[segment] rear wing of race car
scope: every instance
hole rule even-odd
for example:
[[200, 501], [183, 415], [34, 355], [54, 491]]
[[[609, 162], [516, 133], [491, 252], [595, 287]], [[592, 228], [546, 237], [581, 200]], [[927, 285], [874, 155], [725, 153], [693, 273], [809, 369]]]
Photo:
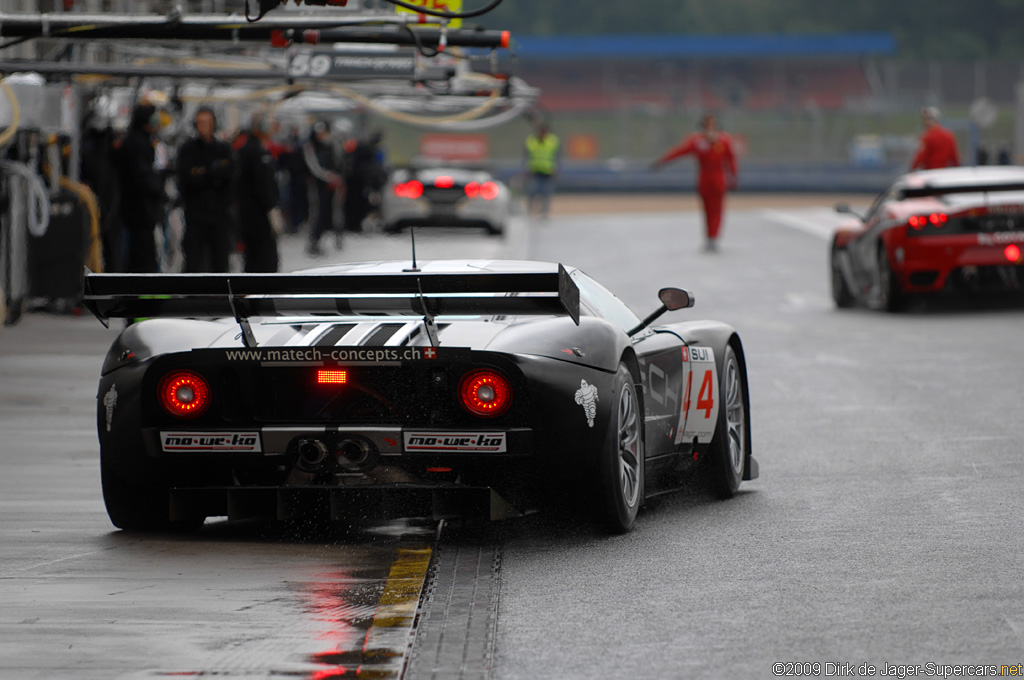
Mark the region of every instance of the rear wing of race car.
[[560, 263], [557, 272], [489, 272], [449, 274], [417, 271], [376, 274], [99, 274], [86, 271], [83, 284], [84, 304], [102, 323], [111, 318], [165, 317], [233, 317], [246, 329], [250, 317], [306, 314], [329, 315], [370, 315], [423, 316], [429, 327], [435, 316], [477, 314], [513, 314], [569, 315], [578, 326], [580, 303], [578, 287]]
[[995, 184], [972, 184], [941, 186], [936, 186], [929, 184], [917, 187], [906, 187], [899, 191], [901, 199], [927, 197], [963, 193], [985, 193], [1018, 192], [1024, 191], [1024, 183], [1019, 182], [1011, 183], [1004, 182]]

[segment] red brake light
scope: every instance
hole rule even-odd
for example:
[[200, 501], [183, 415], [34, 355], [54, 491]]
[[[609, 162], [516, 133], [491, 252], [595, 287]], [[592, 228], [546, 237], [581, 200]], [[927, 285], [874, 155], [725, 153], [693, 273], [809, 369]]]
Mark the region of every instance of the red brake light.
[[417, 180], [411, 180], [405, 184], [405, 197], [412, 199], [417, 199], [423, 195], [423, 186], [421, 182]]
[[908, 220], [908, 224], [917, 231], [930, 224], [940, 229], [948, 220], [948, 216], [943, 213], [933, 213], [929, 215], [911, 216]]
[[512, 394], [511, 385], [505, 377], [496, 371], [487, 369], [482, 369], [471, 372], [462, 378], [459, 389], [459, 396], [464, 407], [472, 414], [483, 417], [496, 417], [501, 415], [509, 409], [512, 401]]
[[1020, 262], [1021, 256], [1021, 251], [1019, 247], [1014, 244], [1009, 244], [1004, 250], [1004, 254], [1007, 259], [1011, 262], [1017, 263]]
[[405, 196], [406, 192], [406, 183], [399, 183], [394, 185], [393, 189], [394, 195], [401, 197]]
[[434, 182], [434, 186], [440, 188], [450, 188], [454, 186], [454, 181], [452, 177], [447, 175], [443, 175], [435, 178]]
[[479, 190], [480, 196], [486, 200], [494, 200], [499, 194], [499, 189], [496, 183], [488, 181], [481, 184]]
[[165, 376], [160, 385], [159, 392], [159, 400], [164, 409], [173, 416], [184, 418], [192, 418], [200, 415], [209, 407], [210, 397], [210, 389], [204, 378], [192, 371], [176, 371]]
[[468, 198], [475, 198], [479, 195], [480, 191], [480, 187], [479, 183], [471, 181], [465, 185], [465, 193]]
[[347, 371], [334, 369], [318, 369], [317, 374], [317, 383], [322, 385], [325, 384], [347, 384]]

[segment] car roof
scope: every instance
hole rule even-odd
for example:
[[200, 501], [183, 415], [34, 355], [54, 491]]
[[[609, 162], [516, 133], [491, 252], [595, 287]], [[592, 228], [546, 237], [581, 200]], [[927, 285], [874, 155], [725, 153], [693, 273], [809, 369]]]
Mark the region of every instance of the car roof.
[[922, 188], [928, 186], [936, 188], [1009, 183], [1024, 183], [1024, 167], [1018, 166], [972, 166], [919, 171], [905, 174], [900, 178], [899, 182], [909, 188]]

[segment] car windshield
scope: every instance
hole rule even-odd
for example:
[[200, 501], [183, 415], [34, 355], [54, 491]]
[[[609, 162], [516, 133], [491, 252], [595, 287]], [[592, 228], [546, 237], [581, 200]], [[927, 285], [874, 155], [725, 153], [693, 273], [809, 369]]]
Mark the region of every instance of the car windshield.
[[599, 316], [617, 325], [627, 332], [638, 325], [641, 320], [621, 300], [605, 288], [579, 270], [575, 270], [570, 274], [580, 291], [581, 303], [594, 315]]

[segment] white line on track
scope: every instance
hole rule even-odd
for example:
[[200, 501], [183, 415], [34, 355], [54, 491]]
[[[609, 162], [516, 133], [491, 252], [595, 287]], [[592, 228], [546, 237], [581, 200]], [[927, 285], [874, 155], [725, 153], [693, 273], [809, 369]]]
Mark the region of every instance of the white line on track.
[[818, 222], [808, 220], [792, 214], [772, 209], [763, 209], [760, 214], [764, 218], [791, 228], [799, 230], [825, 240], [830, 240], [835, 229], [835, 225], [828, 225]]

